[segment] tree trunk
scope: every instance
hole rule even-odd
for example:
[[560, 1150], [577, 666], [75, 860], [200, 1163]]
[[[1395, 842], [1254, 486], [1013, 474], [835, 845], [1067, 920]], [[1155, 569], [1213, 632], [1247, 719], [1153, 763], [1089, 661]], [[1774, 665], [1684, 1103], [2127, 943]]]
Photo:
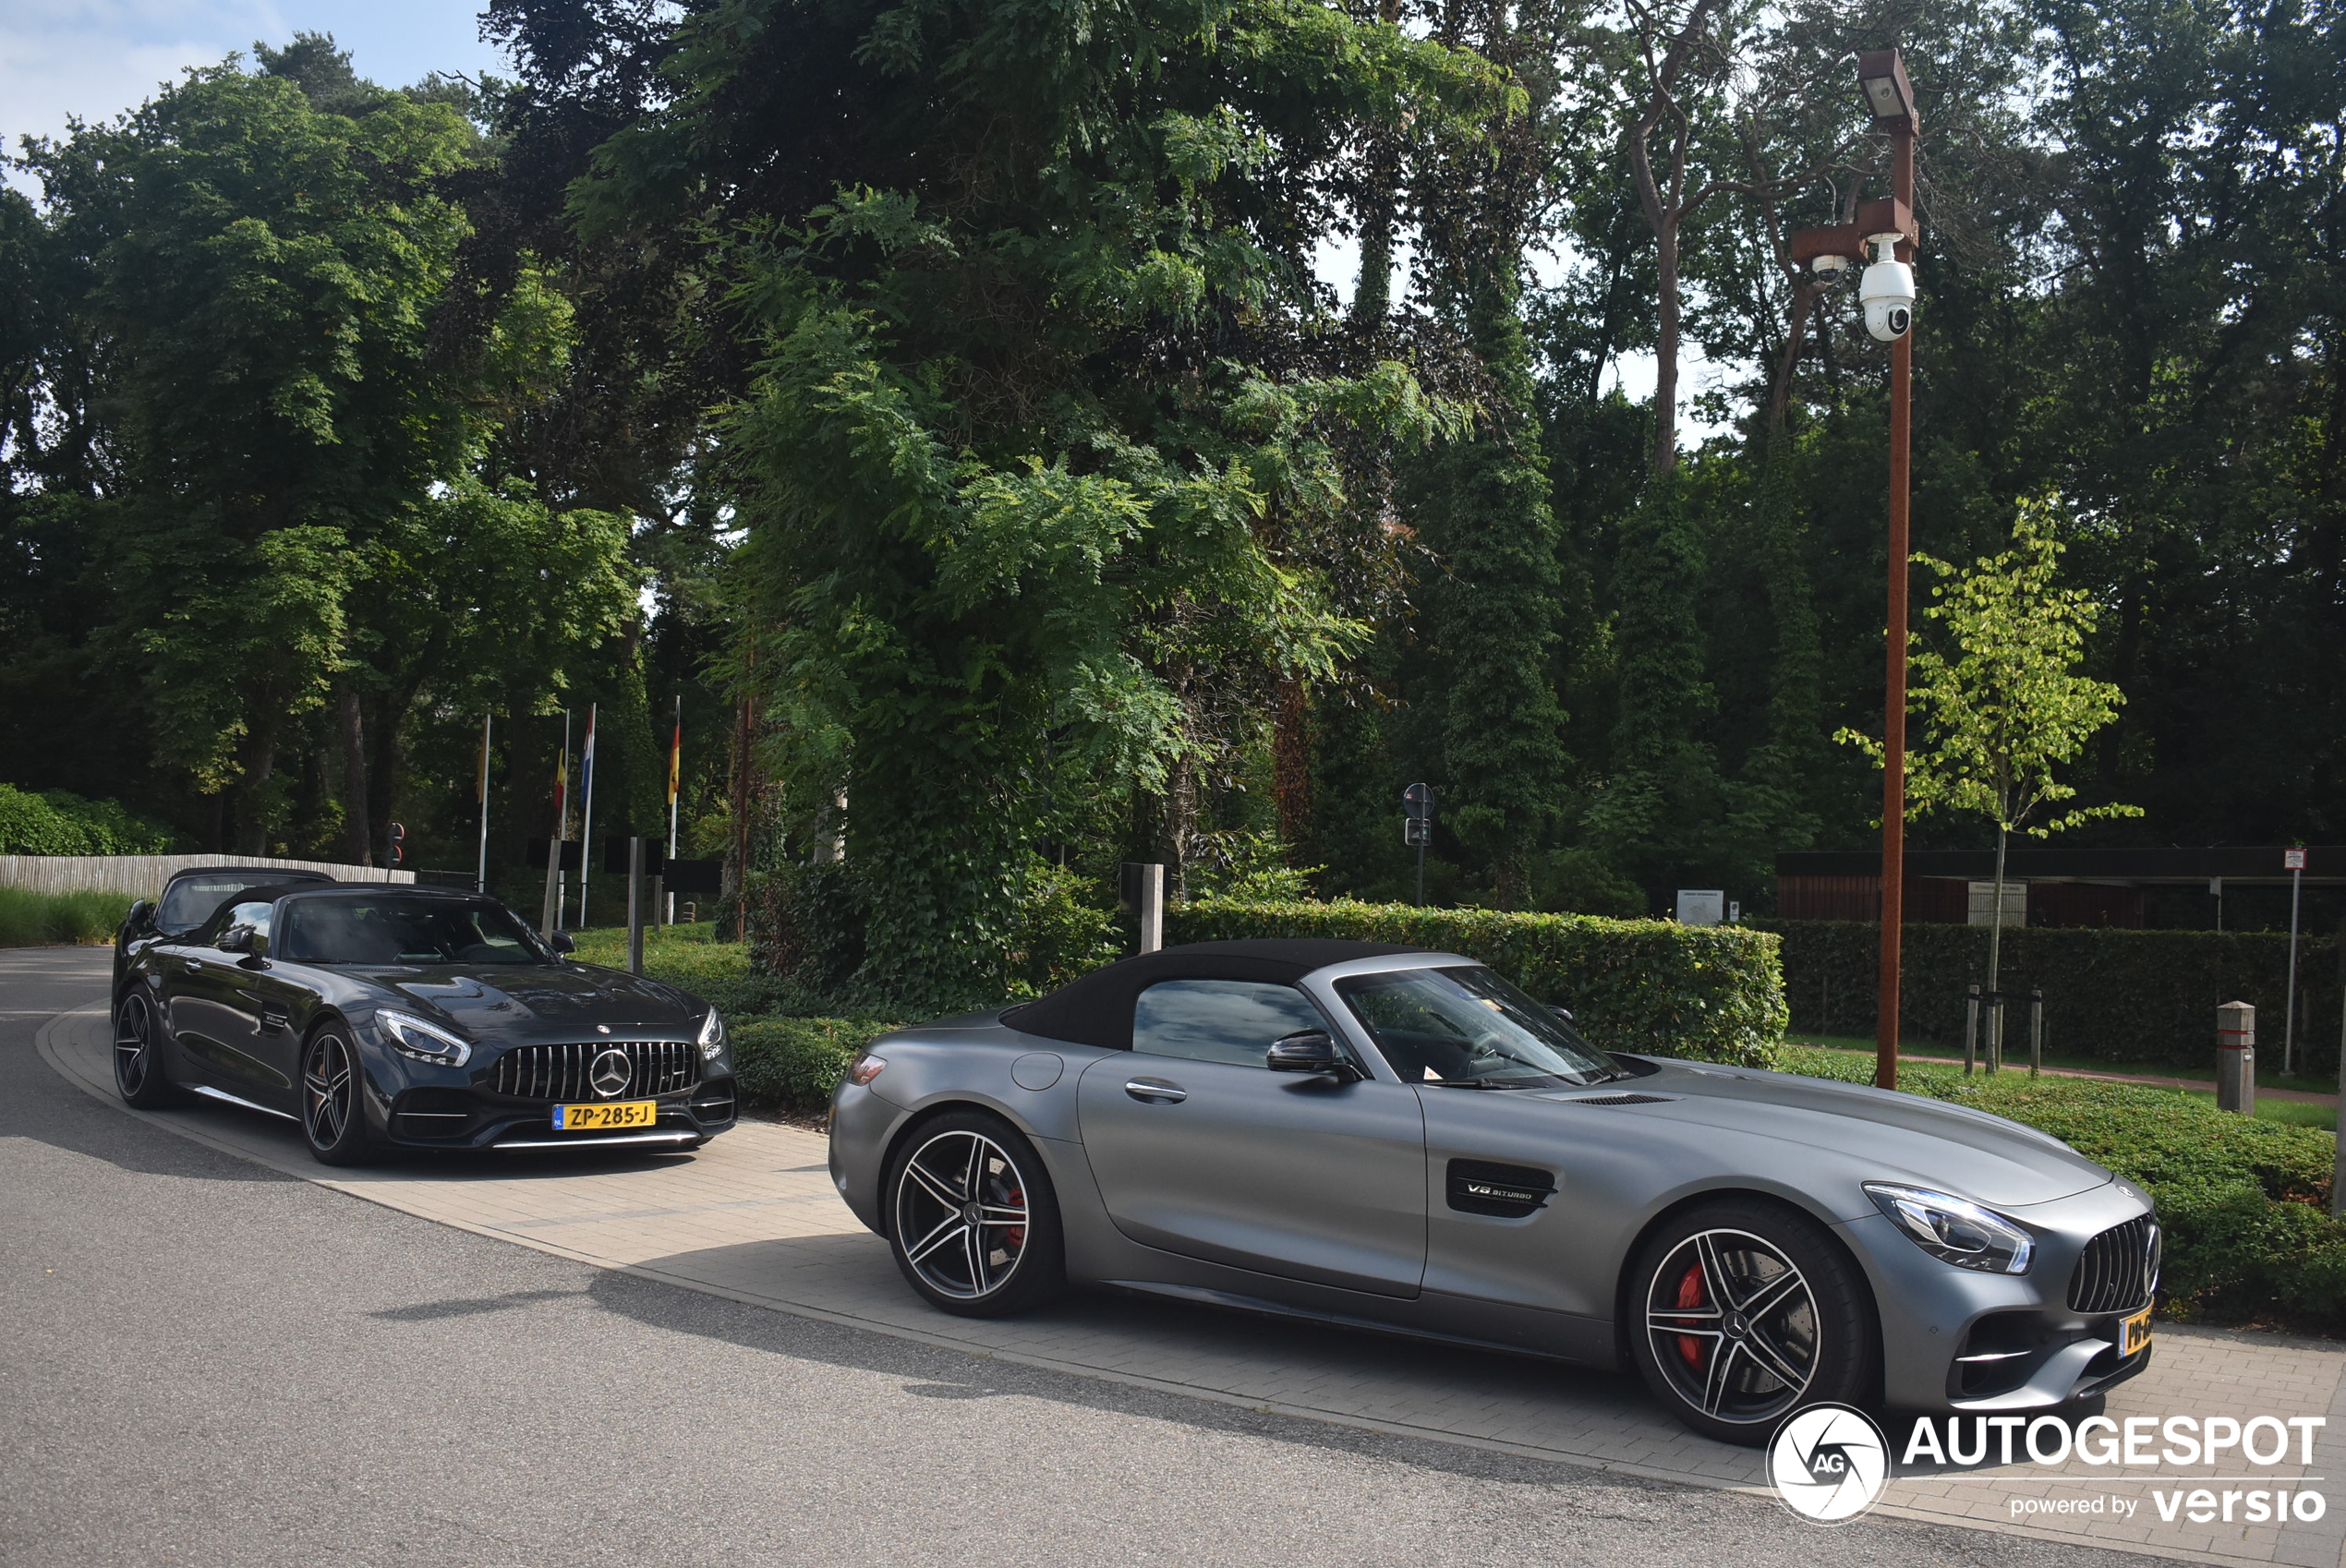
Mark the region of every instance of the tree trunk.
[[1303, 682], [1291, 675], [1279, 681], [1275, 709], [1273, 737], [1274, 796], [1283, 843], [1293, 856], [1311, 836], [1312, 810], [1308, 707]]
[[1158, 859], [1166, 867], [1165, 896], [1169, 902], [1186, 899], [1184, 870], [1187, 850], [1194, 831], [1196, 808], [1194, 766], [1186, 753], [1175, 759], [1168, 768], [1160, 817], [1157, 849]]
[[2003, 917], [2006, 857], [2008, 831], [2000, 824], [1995, 873], [1990, 941], [1987, 976], [1987, 990], [1992, 994], [1999, 988], [2001, 933]]
[[1658, 477], [1671, 474], [1675, 463], [1675, 400], [1681, 326], [1678, 225], [1675, 213], [1667, 225], [1657, 228], [1657, 258], [1659, 286], [1656, 387], [1654, 398], [1654, 433], [1651, 457], [1651, 473]]
[[348, 864], [372, 866], [367, 760], [361, 704], [356, 687], [345, 685], [338, 698], [344, 777], [344, 858]]

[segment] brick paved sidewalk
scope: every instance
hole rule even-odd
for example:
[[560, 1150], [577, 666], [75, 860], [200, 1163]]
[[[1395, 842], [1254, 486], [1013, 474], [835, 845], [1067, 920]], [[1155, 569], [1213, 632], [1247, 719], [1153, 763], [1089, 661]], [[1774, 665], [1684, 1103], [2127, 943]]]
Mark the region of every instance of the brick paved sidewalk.
[[[493, 1155], [423, 1160], [362, 1172], [330, 1171], [310, 1160], [293, 1124], [225, 1106], [139, 1115], [197, 1140], [306, 1180], [448, 1224], [744, 1301], [993, 1357], [1290, 1414], [1708, 1486], [1762, 1489], [1758, 1455], [1692, 1436], [1659, 1412], [1634, 1380], [1528, 1360], [1147, 1301], [1082, 1294], [1041, 1313], [1000, 1321], [952, 1318], [928, 1309], [899, 1278], [885, 1245], [862, 1228], [831, 1189], [821, 1135], [748, 1121], [689, 1158]], [[2328, 1415], [2313, 1465], [2267, 1469], [2252, 1485], [2305, 1485], [2342, 1499], [2319, 1523], [2275, 1525], [2162, 1523], [2150, 1498], [2182, 1479], [2136, 1471], [2125, 1479], [2073, 1461], [2063, 1467], [2001, 1466], [1893, 1480], [1879, 1506], [1904, 1516], [2204, 1561], [2346, 1568], [2346, 1345], [2163, 1324], [2153, 1368], [2110, 1396], [2111, 1417], [2179, 1414]], [[106, 1018], [97, 1009], [59, 1015], [38, 1038], [42, 1055], [67, 1079], [114, 1104]], [[2088, 1514], [2015, 1522], [2016, 1501], [2098, 1497], [2135, 1501], [2131, 1518]]]

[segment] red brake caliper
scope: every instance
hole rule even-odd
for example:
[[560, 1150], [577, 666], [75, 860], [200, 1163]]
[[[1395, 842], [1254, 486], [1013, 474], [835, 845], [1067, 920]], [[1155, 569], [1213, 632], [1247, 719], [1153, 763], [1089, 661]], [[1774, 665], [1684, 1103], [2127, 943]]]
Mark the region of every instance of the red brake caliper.
[[[1689, 1266], [1678, 1283], [1675, 1305], [1681, 1309], [1699, 1309], [1704, 1306], [1704, 1290], [1700, 1264], [1697, 1263]], [[1675, 1343], [1678, 1352], [1690, 1368], [1700, 1368], [1702, 1342], [1693, 1336], [1680, 1335]]]
[[[1014, 1253], [1022, 1247], [1025, 1232], [1024, 1225], [1006, 1227], [1004, 1234], [1006, 1248]], [[1012, 1188], [1007, 1195], [1007, 1206], [1017, 1207], [1024, 1206], [1022, 1188]]]

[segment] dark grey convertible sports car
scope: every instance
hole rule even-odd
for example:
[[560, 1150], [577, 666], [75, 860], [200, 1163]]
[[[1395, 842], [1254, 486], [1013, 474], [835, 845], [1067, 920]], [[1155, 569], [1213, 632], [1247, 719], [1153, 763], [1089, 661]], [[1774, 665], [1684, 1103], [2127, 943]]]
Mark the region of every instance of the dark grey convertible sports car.
[[2047, 1410], [2104, 1389], [2146, 1367], [2160, 1236], [2146, 1196], [2046, 1134], [1947, 1104], [1817, 1079], [1605, 1052], [1474, 959], [1439, 952], [1335, 941], [1260, 941], [1181, 947], [1112, 965], [1023, 1007], [892, 1031], [854, 1062], [832, 1104], [831, 1175], [856, 1215], [890, 1242], [907, 1282], [944, 1311], [991, 1316], [1037, 1305], [1071, 1282], [1454, 1339], [1602, 1366], [1636, 1366], [1655, 1393], [1698, 1431], [1756, 1443], [1789, 1411], [1820, 1400], [1965, 1413]]
[[115, 1070], [121, 1097], [140, 1108], [170, 1104], [187, 1092], [297, 1120], [320, 1162], [362, 1163], [387, 1144], [447, 1149], [529, 1149], [626, 1146], [652, 1151], [692, 1149], [735, 1121], [732, 1067], [721, 1019], [701, 999], [655, 981], [568, 960], [568, 937], [547, 944], [500, 902], [477, 895], [401, 885], [248, 887], [185, 935], [158, 937], [132, 953], [115, 999]]

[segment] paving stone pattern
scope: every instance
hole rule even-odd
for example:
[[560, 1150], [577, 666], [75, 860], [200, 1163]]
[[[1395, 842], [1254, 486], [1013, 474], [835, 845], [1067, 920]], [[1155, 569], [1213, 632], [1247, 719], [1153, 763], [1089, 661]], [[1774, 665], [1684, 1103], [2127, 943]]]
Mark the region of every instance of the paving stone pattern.
[[[453, 1226], [758, 1305], [988, 1356], [1288, 1414], [1516, 1452], [1563, 1462], [1712, 1487], [1765, 1490], [1758, 1455], [1691, 1435], [1662, 1414], [1632, 1379], [1513, 1357], [1148, 1301], [1081, 1294], [1042, 1313], [1004, 1321], [961, 1320], [930, 1310], [899, 1277], [885, 1244], [860, 1226], [831, 1188], [821, 1135], [769, 1123], [745, 1122], [688, 1158], [512, 1154], [414, 1160], [367, 1171], [331, 1171], [310, 1160], [295, 1124], [232, 1107], [207, 1105], [141, 1115], [199, 1140], [306, 1180]], [[1996, 1464], [1894, 1478], [1877, 1507], [1897, 1515], [2199, 1561], [2346, 1568], [2346, 1345], [2163, 1324], [2152, 1369], [2109, 1396], [2108, 1416], [2328, 1415], [2311, 1465], [2275, 1465], [2233, 1487], [2305, 1487], [2337, 1500], [2319, 1522], [2256, 1526], [2160, 1519], [2151, 1493], [2223, 1483], [2134, 1467]], [[105, 1014], [97, 1008], [58, 1015], [38, 1038], [42, 1055], [67, 1079], [114, 1104]], [[2135, 1511], [2014, 1518], [2016, 1500], [2134, 1500]]]

